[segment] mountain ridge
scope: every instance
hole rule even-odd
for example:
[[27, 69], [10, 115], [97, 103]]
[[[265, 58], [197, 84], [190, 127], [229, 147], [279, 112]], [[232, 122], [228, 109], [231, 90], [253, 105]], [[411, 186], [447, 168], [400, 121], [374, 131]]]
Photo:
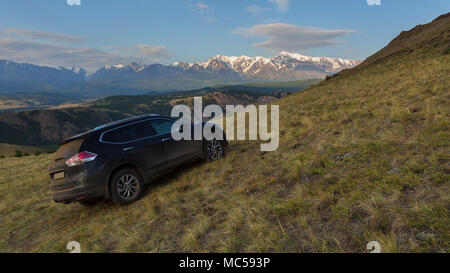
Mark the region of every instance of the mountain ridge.
[[254, 57], [244, 56], [232, 56], [216, 55], [202, 62], [196, 62], [190, 63], [179, 61], [173, 63], [169, 65], [132, 63], [128, 65], [119, 64], [115, 65], [105, 65], [90, 76], [93, 79], [107, 77], [108, 72], [115, 76], [118, 73], [145, 73], [146, 70], [150, 70], [156, 68], [167, 71], [175, 76], [182, 76], [175, 73], [205, 73], [213, 74], [220, 77], [232, 77], [251, 80], [266, 79], [290, 80], [299, 79], [323, 78], [328, 74], [333, 74], [345, 69], [358, 65], [362, 61], [338, 58], [320, 57], [314, 57], [283, 51], [278, 54], [270, 58], [259, 56]]
[[177, 62], [167, 65], [157, 63], [149, 64], [138, 63], [106, 65], [91, 74], [87, 73], [84, 69], [75, 67], [70, 68], [43, 66], [25, 63], [18, 63], [6, 60], [0, 60], [0, 93], [8, 93], [21, 92], [28, 93], [51, 92], [74, 93], [95, 96], [101, 96], [119, 94], [137, 94], [152, 91], [181, 90], [188, 90], [221, 84], [237, 84], [253, 82], [274, 82], [324, 78], [330, 74], [334, 74], [342, 70], [358, 65], [361, 61], [337, 58], [313, 57], [288, 52], [284, 52], [269, 58], [261, 57], [233, 56], [216, 55], [203, 62], [188, 63], [182, 62]]

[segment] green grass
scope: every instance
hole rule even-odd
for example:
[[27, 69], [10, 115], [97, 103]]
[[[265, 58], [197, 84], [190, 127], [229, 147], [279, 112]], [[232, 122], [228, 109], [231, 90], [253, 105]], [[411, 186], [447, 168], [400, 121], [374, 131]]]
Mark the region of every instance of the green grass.
[[232, 142], [225, 159], [210, 163], [197, 163], [184, 167], [146, 187], [142, 200], [125, 207], [118, 207], [105, 200], [92, 208], [85, 208], [78, 204], [62, 205], [51, 202], [46, 167], [52, 155], [42, 155], [19, 158], [0, 158], [0, 252], [65, 252], [66, 242], [79, 240], [83, 252], [358, 252], [367, 252], [366, 246], [369, 241], [379, 241], [383, 252], [448, 252], [450, 246], [449, 183], [450, 125], [449, 118], [450, 54], [443, 54], [445, 43], [396, 54], [363, 67], [343, 72], [306, 90], [276, 101], [280, 106], [280, 148], [274, 152], [260, 152], [258, 142]]

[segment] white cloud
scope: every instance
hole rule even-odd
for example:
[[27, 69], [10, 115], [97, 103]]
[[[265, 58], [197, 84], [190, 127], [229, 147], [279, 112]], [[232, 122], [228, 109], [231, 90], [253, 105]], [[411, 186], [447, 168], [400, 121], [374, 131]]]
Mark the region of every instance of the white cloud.
[[249, 28], [245, 28], [243, 27], [233, 30], [233, 33], [238, 35], [250, 37], [267, 37], [266, 41], [253, 44], [252, 46], [269, 50], [274, 52], [285, 51], [297, 51], [326, 46], [337, 45], [343, 42], [334, 39], [348, 34], [355, 32], [351, 30], [331, 30], [315, 27], [309, 27], [292, 25], [284, 23], [272, 23], [274, 24], [256, 25]]
[[265, 7], [261, 7], [257, 5], [249, 5], [251, 6], [247, 6], [245, 9], [246, 12], [251, 13], [257, 15], [257, 14], [261, 14], [271, 9]]
[[130, 47], [105, 47], [105, 49], [109, 49], [126, 58], [137, 58], [142, 59], [142, 61], [152, 62], [170, 58], [173, 55], [167, 50], [166, 46], [162, 45], [141, 44], [137, 44]]
[[77, 5], [78, 6], [82, 5], [81, 4], [81, 0], [66, 0], [67, 4], [71, 6]]
[[195, 11], [201, 14], [204, 14], [213, 11], [213, 8], [208, 5], [201, 2], [198, 2], [198, 3], [190, 5], [191, 8]]
[[289, 9], [289, 4], [290, 0], [269, 0], [269, 2], [274, 3], [276, 4], [279, 11], [288, 11]]
[[39, 31], [25, 29], [15, 28], [6, 28], [0, 31], [4, 34], [11, 37], [22, 37], [32, 39], [40, 40], [44, 40], [56, 42], [75, 43], [81, 42], [85, 41], [85, 37], [56, 34]]
[[139, 62], [150, 63], [163, 61], [173, 55], [163, 46], [157, 46], [146, 44], [138, 44], [129, 48], [125, 47], [110, 47], [103, 50], [91, 48], [78, 48], [48, 44], [11, 37], [0, 37], [0, 59], [6, 59], [19, 62], [25, 62], [44, 65], [59, 66], [68, 66], [66, 67], [76, 66], [85, 68], [88, 72], [93, 72], [102, 66], [108, 64], [127, 64], [133, 62]]
[[380, 6], [381, 4], [381, 0], [366, 0], [368, 5], [373, 6], [375, 5]]

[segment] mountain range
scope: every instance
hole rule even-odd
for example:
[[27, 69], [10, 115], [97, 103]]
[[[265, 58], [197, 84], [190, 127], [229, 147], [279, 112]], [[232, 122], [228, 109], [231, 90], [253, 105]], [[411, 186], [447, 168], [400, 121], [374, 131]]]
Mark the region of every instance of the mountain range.
[[178, 78], [188, 77], [200, 79], [211, 79], [216, 78], [240, 80], [262, 81], [285, 80], [292, 80], [318, 78], [323, 78], [327, 75], [336, 73], [342, 70], [356, 66], [361, 62], [357, 60], [349, 60], [337, 58], [317, 57], [313, 57], [287, 52], [282, 52], [272, 58], [240, 56], [241, 57], [217, 55], [203, 62], [188, 63], [182, 62], [176, 62], [170, 65], [166, 66], [159, 64], [143, 65], [145, 64], [134, 63], [127, 65], [108, 65], [103, 67], [93, 74], [89, 79], [102, 79], [124, 77], [149, 78], [165, 77]]
[[305, 79], [322, 78], [348, 68], [358, 65], [362, 61], [322, 57], [313, 57], [287, 52], [282, 52], [271, 58], [242, 56], [238, 57], [217, 55], [203, 62], [188, 63], [182, 62], [176, 62], [170, 65], [152, 64], [147, 65], [138, 63], [111, 65], [106, 65], [90, 75], [83, 69], [75, 67], [70, 68], [42, 66], [5, 60], [0, 60], [0, 93], [25, 92], [67, 92], [82, 93], [94, 95], [131, 94], [151, 91], [174, 90], [186, 90], [221, 84], [235, 84], [253, 82], [259, 82], [288, 81]]

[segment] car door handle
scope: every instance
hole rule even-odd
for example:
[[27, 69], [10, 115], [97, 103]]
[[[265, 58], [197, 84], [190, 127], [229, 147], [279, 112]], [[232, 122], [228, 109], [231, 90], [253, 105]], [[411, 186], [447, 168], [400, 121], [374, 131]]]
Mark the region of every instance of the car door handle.
[[136, 147], [126, 147], [128, 148], [124, 148], [123, 151], [128, 151], [133, 149]]
[[160, 141], [164, 142], [172, 139], [170, 138], [165, 138]]

